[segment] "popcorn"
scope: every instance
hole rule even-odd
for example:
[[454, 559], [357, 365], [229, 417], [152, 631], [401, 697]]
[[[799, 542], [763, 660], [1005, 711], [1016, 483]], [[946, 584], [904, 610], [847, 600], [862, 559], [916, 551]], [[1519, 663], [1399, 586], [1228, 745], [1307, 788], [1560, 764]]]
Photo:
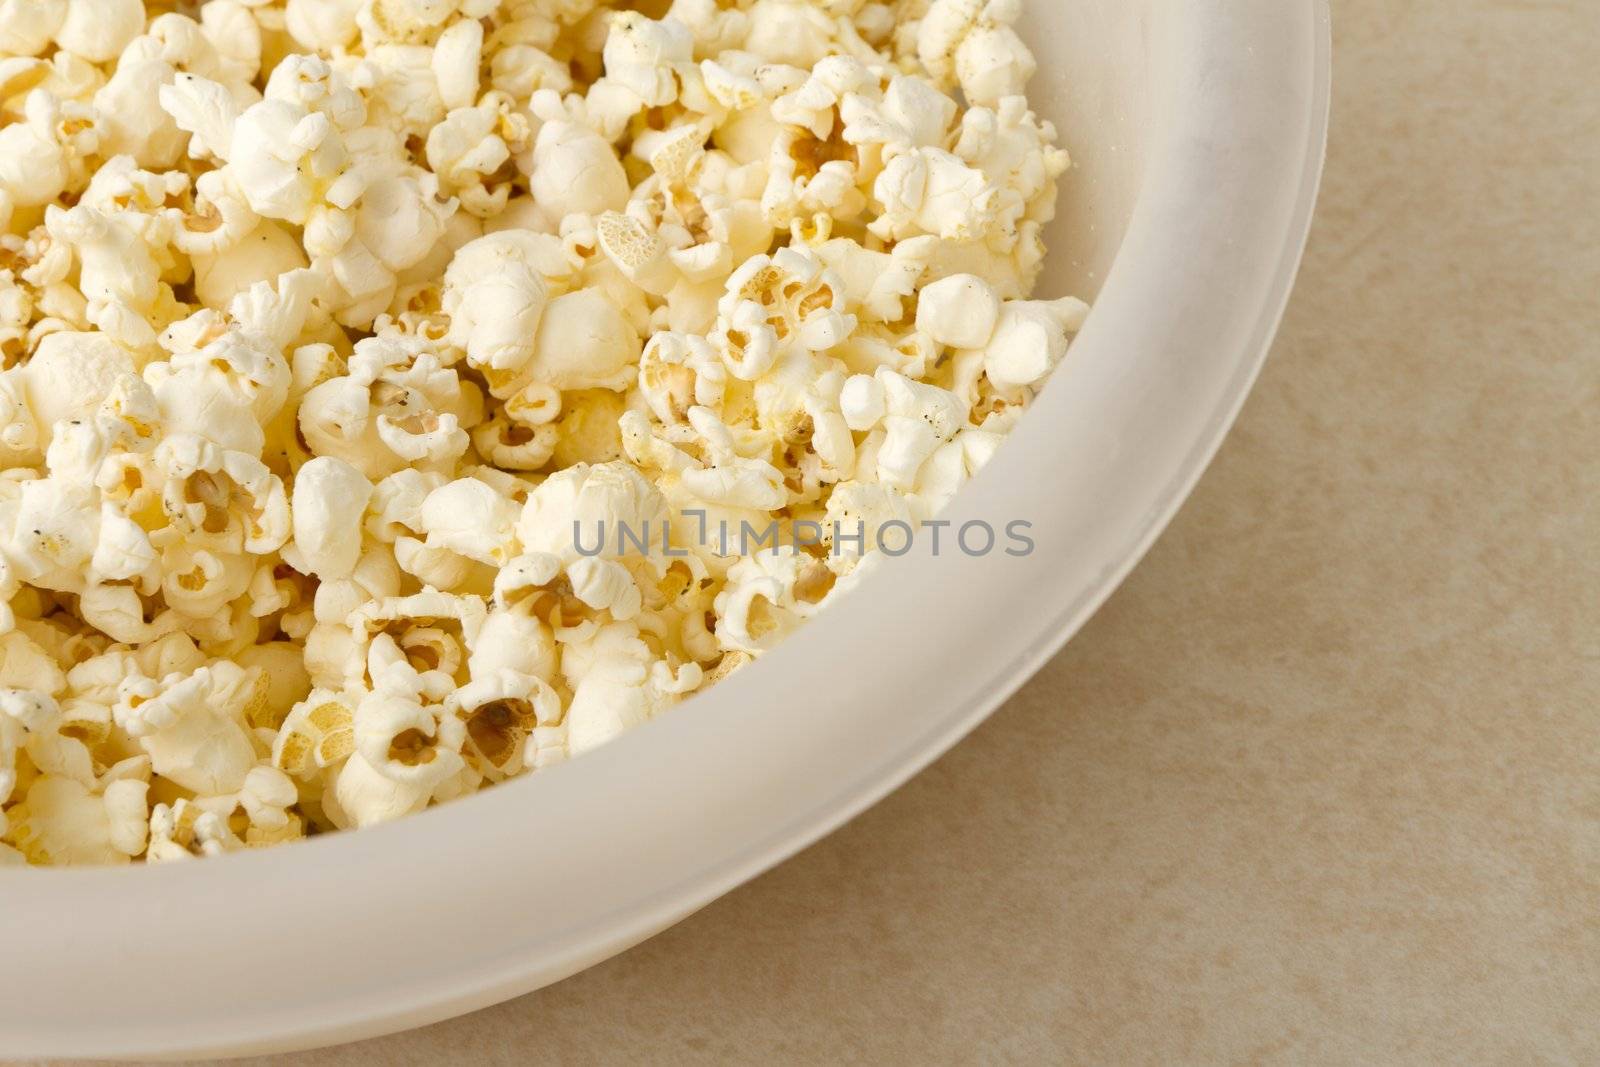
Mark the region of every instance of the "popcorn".
[[931, 237], [913, 237], [898, 241], [890, 253], [873, 251], [848, 238], [833, 238], [815, 247], [813, 253], [839, 276], [851, 303], [858, 305], [857, 316], [864, 321], [897, 322], [904, 316], [905, 300], [914, 293], [919, 279], [925, 272], [938, 241]]
[[367, 106], [365, 124], [369, 129], [384, 130], [400, 137], [422, 136], [443, 117], [446, 109], [439, 93], [432, 66], [434, 51], [423, 45], [382, 43], [368, 48], [362, 66], [357, 74]]
[[868, 556], [876, 552], [879, 543], [889, 536], [884, 529], [891, 524], [902, 524], [909, 530], [914, 518], [909, 502], [902, 493], [884, 484], [851, 480], [840, 482], [830, 495], [823, 523], [824, 537], [829, 541], [830, 553], [827, 563], [830, 569], [842, 574], [850, 573]]
[[942, 149], [921, 147], [891, 158], [873, 184], [873, 196], [882, 206], [882, 214], [868, 225], [869, 232], [883, 239], [899, 239], [923, 233], [956, 240], [970, 240], [982, 234], [996, 221], [1001, 191], [987, 180], [983, 172], [967, 166], [960, 158]]
[[852, 376], [843, 383], [839, 398], [839, 407], [849, 429], [858, 432], [868, 431], [882, 418], [886, 410], [885, 393], [882, 383], [874, 376], [860, 374]]
[[1021, 0], [935, 0], [921, 22], [916, 39], [917, 56], [926, 69], [944, 83], [958, 82], [964, 94], [973, 105], [989, 105], [1003, 97], [1020, 94], [1037, 66], [1031, 54], [1011, 26], [1021, 14]]
[[771, 62], [806, 68], [813, 65], [825, 55], [832, 42], [837, 26], [825, 11], [803, 0], [757, 0], [746, 12], [749, 29], [744, 49]]
[[698, 686], [701, 672], [697, 665], [688, 664], [675, 674], [660, 660], [651, 665], [653, 657], [634, 624], [620, 621], [598, 629], [587, 639], [569, 646], [563, 656], [563, 670], [574, 693], [562, 724], [565, 755], [576, 756], [592, 749], [657, 715], [682, 694]]
[[211, 857], [396, 818], [590, 751], [754, 661], [868, 575], [990, 459], [1083, 326], [1087, 305], [1032, 293], [1068, 155], [1024, 95], [1035, 62], [1014, 28], [1021, 0], [674, 0], [644, 13], [601, 0], [221, 0], [178, 6], [123, 0], [0, 0], [0, 237], [0, 863], [113, 864]]
[[638, 380], [640, 391], [648, 403], [655, 418], [663, 424], [683, 424], [691, 407], [715, 407], [721, 404], [726, 394], [728, 371], [719, 354], [709, 341], [704, 338], [667, 331], [655, 334], [642, 352]]
[[748, 32], [749, 24], [746, 14], [739, 9], [724, 9], [714, 0], [675, 0], [667, 12], [667, 18], [678, 22], [688, 28], [695, 52], [702, 55], [714, 55], [737, 47]]
[[606, 79], [634, 93], [641, 107], [659, 107], [672, 103], [678, 96], [680, 71], [690, 68], [693, 56], [694, 39], [687, 26], [673, 18], [654, 21], [636, 12], [624, 11], [612, 15], [602, 55]]
[[260, 281], [274, 282], [280, 275], [310, 265], [300, 245], [281, 225], [263, 219], [239, 240], [211, 255], [198, 250], [192, 253], [195, 294], [208, 307], [226, 306], [234, 296]]
[[542, 125], [530, 151], [518, 157], [517, 165], [528, 177], [530, 190], [535, 200], [547, 214], [556, 219], [575, 214], [596, 215], [608, 210], [621, 210], [629, 199], [629, 182], [621, 163], [611, 145], [592, 129], [569, 120], [555, 119]]
[[1065, 355], [1068, 345], [1067, 335], [1080, 329], [1090, 309], [1082, 302], [1069, 297], [1056, 301], [1009, 301], [1002, 307], [992, 336], [983, 346], [983, 367], [989, 381], [999, 390], [1038, 385]]
[[374, 481], [408, 465], [441, 466], [453, 463], [469, 446], [467, 429], [481, 417], [481, 396], [446, 365], [431, 341], [392, 335], [363, 339], [352, 354], [345, 374], [320, 383], [304, 394], [298, 413], [299, 431], [312, 452], [344, 460]]
[[881, 423], [886, 433], [877, 453], [878, 479], [889, 487], [905, 490], [915, 488], [917, 472], [939, 445], [953, 438], [966, 422], [966, 405], [954, 394], [929, 384], [913, 381], [892, 371], [880, 369], [877, 376], [884, 389], [885, 414]]
[[880, 99], [876, 93], [861, 93], [845, 96], [839, 104], [840, 118], [844, 125], [844, 139], [850, 143], [902, 148], [937, 147], [944, 143], [947, 131], [958, 112], [955, 102], [925, 79], [907, 75], [897, 75], [891, 78]]
[[[79, 263], [79, 289], [87, 301], [87, 314], [93, 322], [103, 310], [117, 309], [141, 319], [150, 317], [160, 293], [160, 269], [148, 246], [124, 218], [114, 217], [82, 203], [64, 212], [52, 207], [46, 213], [46, 226], [54, 239], [72, 250]], [[155, 342], [154, 332], [146, 322], [138, 343], [147, 346]]]
[[524, 598], [523, 602], [498, 607], [488, 613], [473, 645], [467, 664], [470, 674], [475, 680], [513, 674], [523, 679], [533, 678], [549, 682], [554, 680], [559, 658], [553, 631], [546, 621], [533, 612], [544, 605], [536, 598]]
[[7, 811], [8, 839], [30, 864], [121, 864], [145, 850], [145, 783], [137, 780], [117, 780], [98, 793], [74, 779], [44, 774], [34, 780], [22, 802]]
[[172, 805], [158, 803], [151, 812], [148, 829], [149, 837], [146, 859], [153, 862], [161, 862], [198, 857], [216, 856], [242, 847], [242, 843], [224, 819], [215, 812], [209, 812], [185, 798]]
[[954, 150], [961, 158], [983, 170], [991, 180], [1014, 191], [1017, 199], [1028, 205], [1037, 221], [1046, 221], [1053, 216], [1054, 197], [1038, 198], [1069, 165], [1068, 153], [1054, 145], [1055, 132], [1052, 124], [1040, 121], [1028, 107], [1025, 96], [1013, 95], [1000, 99], [994, 107], [973, 107], [963, 115]]
[[213, 0], [200, 8], [199, 15], [203, 34], [217, 54], [217, 69], [223, 80], [232, 85], [253, 82], [260, 69], [263, 47], [262, 29], [251, 12], [250, 6], [240, 0]]
[[7, 123], [0, 131], [0, 191], [11, 208], [47, 204], [60, 196], [81, 170], [83, 158], [95, 152], [100, 144], [100, 131], [93, 112], [77, 102], [60, 100], [43, 88], [29, 92], [24, 102], [24, 121]]
[[291, 509], [294, 525], [293, 550], [303, 563], [305, 571], [325, 580], [348, 577], [360, 554], [360, 537], [351, 535], [361, 529], [361, 519], [372, 493], [372, 485], [358, 469], [336, 458], [323, 455], [308, 462], [297, 473]]
[[66, 17], [69, 0], [5, 0], [0, 5], [0, 50], [9, 55], [26, 56], [37, 55], [49, 46]]
[[636, 218], [613, 211], [601, 214], [596, 222], [596, 238], [602, 251], [615, 267], [632, 283], [657, 296], [667, 295], [676, 279], [666, 243]]
[[119, 688], [119, 701], [111, 710], [118, 727], [131, 736], [149, 757], [152, 771], [184, 788], [206, 795], [237, 791], [256, 760], [255, 750], [245, 724], [245, 709], [261, 679], [258, 672], [246, 670], [224, 659], [186, 674], [172, 673], [158, 681], [140, 676], [129, 677]]
[[346, 169], [351, 157], [342, 135], [359, 127], [366, 117], [364, 103], [341, 75], [319, 59], [309, 57], [292, 57], [272, 72], [265, 98], [237, 115], [229, 142], [228, 167], [252, 209], [262, 216], [304, 225], [311, 220], [314, 209], [324, 203], [335, 209], [348, 208], [359, 193], [359, 177]]
[[145, 14], [141, 0], [68, 0], [62, 20], [54, 31], [55, 42], [60, 49], [96, 63], [102, 63], [115, 58], [143, 27]]
[[442, 308], [450, 321], [449, 342], [464, 351], [469, 362], [495, 375], [491, 383], [519, 384], [525, 378], [524, 369], [536, 349], [537, 329], [549, 298], [549, 285], [544, 271], [552, 269], [551, 259], [562, 255], [552, 247], [537, 242], [533, 233], [487, 235], [459, 249], [446, 272]]
[[786, 247], [773, 255], [752, 257], [729, 277], [724, 297], [719, 301], [717, 327], [711, 339], [721, 351], [730, 374], [749, 382], [764, 376], [778, 361], [782, 351], [797, 346], [813, 351], [831, 348], [845, 339], [855, 328], [855, 317], [843, 312], [842, 281], [824, 268], [814, 255]]
[[285, 28], [296, 44], [310, 52], [330, 53], [342, 49], [352, 41], [358, 33], [357, 14], [365, 0], [286, 0], [284, 16]]
[[400, 681], [366, 695], [356, 708], [354, 719], [355, 756], [360, 764], [393, 783], [429, 791], [461, 768], [459, 750], [465, 725], [453, 717], [436, 715]]
[[530, 493], [517, 521], [516, 536], [525, 551], [544, 553], [569, 565], [581, 559], [579, 548], [598, 543], [605, 558], [621, 558], [643, 550], [617, 536], [623, 526], [639, 535], [667, 520], [666, 502], [661, 494], [637, 469], [623, 462], [614, 462], [591, 466], [581, 463], [553, 475]]
[[925, 333], [937, 343], [956, 348], [981, 348], [989, 341], [1000, 312], [1000, 302], [993, 291], [982, 279], [969, 274], [957, 274], [942, 278], [925, 286], [920, 292], [916, 318], [917, 329]]
[[421, 809], [427, 804], [432, 790], [432, 785], [398, 781], [381, 773], [357, 753], [350, 757], [335, 776], [332, 795], [324, 797], [324, 806], [335, 825], [341, 828], [367, 826], [394, 819]]
[[[133, 156], [141, 166], [162, 169], [172, 168], [184, 151], [184, 131], [192, 127], [173, 120], [177, 116], [168, 105], [187, 90], [204, 91], [204, 108], [196, 98], [193, 112], [207, 116], [207, 139], [225, 143], [231, 138], [226, 128], [239, 111], [259, 98], [247, 75], [249, 63], [225, 63], [203, 26], [183, 16], [169, 13], [152, 21], [147, 32], [132, 39], [120, 53], [112, 76], [94, 95], [94, 108], [101, 114], [106, 150]], [[201, 155], [205, 146], [191, 145], [190, 155]]]
[[247, 204], [225, 171], [207, 171], [194, 182], [192, 211], [182, 213], [174, 229], [171, 242], [174, 249], [190, 256], [217, 255], [241, 241], [256, 228], [260, 220]]
[[272, 765], [303, 779], [325, 769], [336, 767], [354, 752], [353, 708], [341, 695], [316, 688], [290, 711], [275, 739], [272, 752]]
[[719, 617], [715, 633], [723, 648], [751, 654], [768, 650], [803, 621], [819, 610], [833, 579], [825, 564], [794, 548], [764, 550], [735, 564], [729, 571], [725, 588], [716, 598], [715, 609]]
[[634, 379], [641, 349], [640, 339], [612, 302], [596, 288], [584, 288], [556, 297], [548, 303], [536, 334], [534, 352], [525, 370], [536, 382], [561, 390], [607, 388], [619, 391]]
[[38, 343], [31, 358], [22, 371], [27, 403], [32, 415], [40, 449], [47, 447], [59, 423], [89, 417], [137, 367], [132, 354], [102, 334], [91, 332], [61, 331], [46, 335]]
[[482, 23], [473, 19], [465, 19], [452, 25], [441, 34], [435, 45], [430, 60], [442, 104], [447, 108], [469, 107], [477, 99], [484, 35]]
[[498, 566], [506, 563], [510, 557], [509, 547], [514, 541], [514, 527], [521, 509], [486, 482], [472, 478], [462, 478], [434, 489], [423, 501], [418, 514], [420, 530], [426, 534], [427, 548], [447, 550], [482, 563]]
[[455, 107], [428, 132], [425, 149], [427, 163], [439, 180], [441, 189], [458, 197], [464, 210], [480, 218], [494, 218], [505, 213], [513, 186], [505, 169], [513, 154], [524, 151], [532, 136], [526, 118], [514, 110], [512, 100], [503, 93], [489, 93], [475, 107], [469, 102]]
[[525, 769], [527, 740], [541, 724], [559, 722], [562, 703], [555, 691], [541, 680], [511, 671], [487, 673], [453, 694], [448, 703], [464, 726], [467, 735], [464, 750], [474, 767], [488, 778], [497, 780]]

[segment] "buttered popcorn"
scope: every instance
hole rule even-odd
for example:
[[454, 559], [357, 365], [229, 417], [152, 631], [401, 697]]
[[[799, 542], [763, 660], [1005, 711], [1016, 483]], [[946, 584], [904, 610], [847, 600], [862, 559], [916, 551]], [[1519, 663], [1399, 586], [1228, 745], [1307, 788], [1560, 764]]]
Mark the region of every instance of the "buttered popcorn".
[[[759, 657], [872, 569], [881, 530], [927, 519], [985, 462], [1061, 358], [1088, 309], [1073, 298], [1031, 300], [1066, 153], [1023, 95], [1036, 64], [1015, 27], [1021, 0], [668, 0], [619, 11], [598, 0], [3, 0], [0, 15], [0, 863], [101, 864], [208, 856], [391, 819], [589, 751]], [[858, 531], [730, 548], [707, 528]]]

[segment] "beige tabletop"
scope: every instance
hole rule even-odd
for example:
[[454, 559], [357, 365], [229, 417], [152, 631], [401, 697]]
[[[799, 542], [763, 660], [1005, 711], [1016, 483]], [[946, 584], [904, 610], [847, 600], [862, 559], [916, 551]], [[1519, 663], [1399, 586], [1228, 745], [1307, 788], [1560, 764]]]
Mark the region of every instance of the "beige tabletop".
[[1329, 168], [1311, 249], [1273, 357], [1238, 426], [1189, 504], [1125, 586], [1058, 658], [966, 742], [896, 794], [831, 837], [641, 947], [545, 991], [422, 1031], [277, 1061], [284, 1064], [875, 1062], [1511, 1064], [1600, 1062], [1600, 76], [1598, 0], [1336, 0], [1336, 104]]

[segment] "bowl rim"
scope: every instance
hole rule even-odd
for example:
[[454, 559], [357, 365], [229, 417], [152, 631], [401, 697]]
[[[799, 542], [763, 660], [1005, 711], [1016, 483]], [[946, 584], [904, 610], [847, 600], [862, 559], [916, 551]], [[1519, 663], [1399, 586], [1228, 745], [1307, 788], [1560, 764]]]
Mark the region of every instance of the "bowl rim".
[[[283, 1050], [371, 1036], [459, 1014], [555, 981], [642, 940], [810, 844], [878, 801], [966, 735], [1059, 649], [1129, 573], [1175, 514], [1215, 454], [1250, 391], [1283, 314], [1309, 231], [1326, 148], [1331, 74], [1328, 0], [1195, 0], [1172, 14], [1171, 33], [1192, 33], [1216, 46], [1188, 58], [1185, 76], [1226, 81], [1272, 71], [1296, 89], [1280, 100], [1237, 97], [1219, 102], [1254, 109], [1282, 124], [1277, 141], [1246, 130], [1230, 142], [1225, 127], [1202, 145], [1185, 132], [1203, 102], [1172, 89], [1148, 159], [1154, 173], [1161, 153], [1221, 152], [1283, 172], [1284, 202], [1271, 245], [1229, 242], [1197, 230], [1212, 263], [1246, 263], [1268, 283], [1237, 299], [1250, 305], [1228, 358], [1230, 373], [1140, 514], [1128, 516], [1128, 535], [1066, 602], [1034, 606], [1009, 639], [1012, 648], [938, 697], [919, 731], [877, 734], [838, 760], [838, 780], [800, 787], [784, 752], [741, 751], [736, 724], [742, 707], [763, 702], [762, 686], [834, 645], [838, 634], [869, 632], [888, 617], [876, 598], [845, 597], [824, 627], [809, 627], [710, 693], [583, 759], [581, 782], [566, 766], [390, 825], [212, 863], [151, 868], [134, 877], [117, 870], [0, 870], [0, 938], [41, 980], [0, 1009], [0, 1049], [9, 1055], [174, 1056]], [[458, 941], [435, 929], [418, 930], [413, 950], [374, 943], [381, 924], [433, 916], [442, 892], [469, 916], [488, 915], [508, 881], [549, 890], [561, 857], [581, 851], [596, 872], [585, 898], [560, 899], [560, 921], [482, 920]], [[485, 825], [493, 815], [512, 823], [533, 804], [591, 803], [585, 822], [619, 830], [671, 790], [695, 790], [698, 822], [659, 841], [625, 836], [588, 841], [572, 826]], [[1100, 312], [1129, 282], [1134, 234], [1175, 225], [1157, 189], [1141, 189], [1126, 238], [1079, 344], [1110, 328]], [[875, 575], [869, 587], [894, 593], [900, 610], [939, 602], [937, 586], [949, 572], [976, 574], [970, 561], [937, 562], [917, 551], [893, 564], [901, 585]], [[129, 991], [120, 966], [169, 950], [175, 971], [160, 980], [184, 1006], [182, 1025], [145, 1015], [157, 992]], [[254, 925], [227, 956], [174, 941], [187, 924], [204, 931], [235, 902]], [[1217, 25], [1271, 27], [1304, 35], [1277, 58], [1232, 49], [1206, 35]], [[319, 966], [306, 982], [335, 989], [309, 1006], [297, 991], [273, 992], [286, 976], [284, 940], [301, 936], [319, 941], [303, 957]], [[1007, 494], [981, 476], [953, 504], [955, 518], [984, 514]], [[336, 988], [367, 956], [385, 978], [360, 991]], [[779, 738], [813, 759], [825, 741], [796, 723]], [[783, 796], [738, 811], [726, 806], [767, 781]], [[845, 705], [882, 680], [831, 679]], [[92, 1026], [67, 1006], [77, 997], [95, 1000]], [[473, 886], [471, 864], [498, 874], [500, 886]], [[1044, 427], [1031, 428], [1029, 450], [1048, 450]], [[996, 466], [1022, 461], [1014, 439]], [[599, 801], [590, 796], [600, 781], [616, 787]], [[1044, 575], [1049, 559], [1022, 563]], [[291, 900], [302, 887], [313, 901]]]

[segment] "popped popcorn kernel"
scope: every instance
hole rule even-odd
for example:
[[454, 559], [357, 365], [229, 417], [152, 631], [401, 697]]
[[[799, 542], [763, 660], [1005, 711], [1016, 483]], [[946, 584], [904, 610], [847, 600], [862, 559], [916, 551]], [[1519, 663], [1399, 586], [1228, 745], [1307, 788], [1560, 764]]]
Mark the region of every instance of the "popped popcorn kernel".
[[0, 694], [0, 864], [112, 864], [204, 858], [387, 821], [584, 754], [754, 662], [871, 573], [990, 460], [1083, 327], [1087, 304], [1032, 293], [1069, 156], [1026, 97], [1036, 61], [1015, 27], [1024, 0], [675, 0], [636, 8], [609, 0], [0, 0]]

